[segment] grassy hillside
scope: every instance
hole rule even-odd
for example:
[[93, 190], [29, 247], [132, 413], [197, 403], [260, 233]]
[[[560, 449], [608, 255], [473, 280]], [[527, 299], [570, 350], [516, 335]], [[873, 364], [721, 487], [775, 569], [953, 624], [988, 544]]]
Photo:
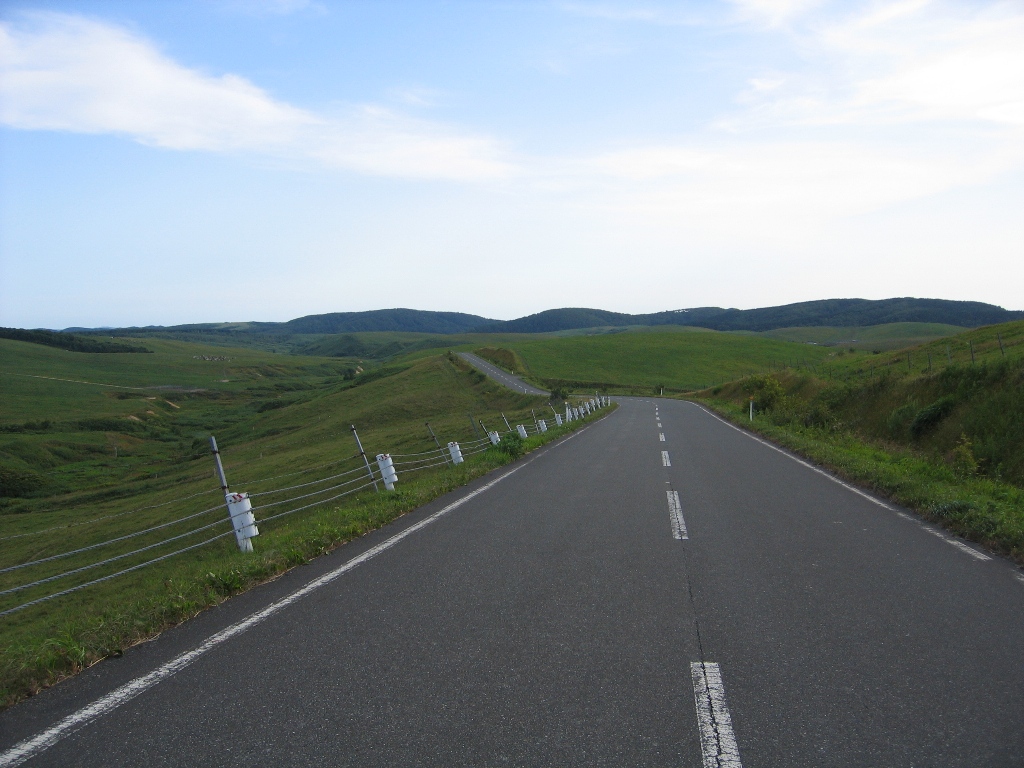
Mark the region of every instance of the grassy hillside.
[[621, 392], [651, 392], [664, 386], [666, 392], [698, 389], [785, 363], [792, 365], [814, 365], [826, 360], [830, 353], [823, 347], [698, 329], [665, 328], [660, 330], [524, 340], [503, 344], [525, 363], [528, 373], [533, 379], [551, 388], [559, 386], [588, 390], [598, 388]]
[[491, 321], [475, 329], [480, 332], [501, 333], [541, 333], [600, 326], [669, 325], [692, 326], [718, 330], [739, 330], [762, 331], [780, 328], [811, 326], [862, 326], [908, 322], [949, 324], [972, 327], [1021, 319], [1024, 313], [982, 303], [906, 297], [881, 300], [847, 299], [831, 299], [744, 310], [715, 307], [702, 307], [638, 315], [632, 315], [592, 309], [572, 308], [550, 310], [510, 321]]
[[[321, 479], [343, 471], [355, 490], [366, 484], [350, 426], [355, 423], [368, 453], [416, 454], [436, 448], [424, 423], [429, 421], [442, 444], [455, 438], [464, 444], [476, 438], [473, 421], [504, 430], [502, 412], [514, 423], [532, 423], [531, 409], [544, 413], [546, 401], [500, 388], [458, 360], [442, 355], [386, 366], [346, 379], [350, 362], [146, 340], [150, 355], [88, 355], [11, 341], [0, 344], [5, 365], [0, 380], [0, 474], [5, 479], [0, 505], [0, 568], [68, 552], [136, 532], [145, 532], [129, 540], [0, 575], [0, 591], [96, 563], [100, 555], [125, 554], [121, 560], [0, 597], [0, 611], [192, 544], [223, 531], [227, 536], [162, 562], [3, 617], [0, 627], [0, 699], [8, 703], [258, 582], [383, 523], [508, 460], [509, 455], [486, 449], [455, 469], [438, 462], [414, 464], [418, 457], [400, 458], [398, 491], [378, 494], [368, 487], [336, 501], [307, 509], [303, 505], [323, 499]], [[261, 532], [252, 555], [239, 554], [230, 533], [205, 438], [217, 435], [231, 490], [255, 493]], [[270, 515], [295, 510], [294, 514], [273, 520]], [[208, 522], [213, 528], [189, 533]]]
[[[870, 351], [900, 349], [959, 334], [968, 329], [960, 326], [937, 323], [924, 323], [908, 322], [868, 326], [835, 327], [831, 326], [782, 328], [755, 333], [764, 337], [796, 342], [813, 343], [826, 346], [841, 346]], [[737, 333], [754, 333], [741, 331]]]
[[1024, 561], [1024, 321], [976, 329], [951, 338], [884, 355], [845, 354], [813, 370], [786, 369], [733, 382], [701, 393], [702, 397], [742, 421], [750, 397], [754, 398], [758, 414], [753, 427], [774, 438], [834, 467], [852, 479], [871, 486], [964, 535]]

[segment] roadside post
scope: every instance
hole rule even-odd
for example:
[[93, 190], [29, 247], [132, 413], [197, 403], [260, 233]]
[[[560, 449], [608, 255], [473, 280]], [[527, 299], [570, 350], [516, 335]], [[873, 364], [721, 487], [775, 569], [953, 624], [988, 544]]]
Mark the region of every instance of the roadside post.
[[227, 511], [235, 533], [237, 544], [241, 552], [253, 552], [251, 539], [259, 534], [249, 498], [247, 493], [231, 493], [229, 490], [218, 447], [215, 437], [210, 435], [209, 442], [214, 458], [216, 471], [225, 500]]
[[375, 491], [379, 493], [379, 488], [377, 481], [364, 450], [357, 432], [354, 425], [350, 425], [352, 431], [360, 454], [362, 457], [369, 476], [374, 485]]

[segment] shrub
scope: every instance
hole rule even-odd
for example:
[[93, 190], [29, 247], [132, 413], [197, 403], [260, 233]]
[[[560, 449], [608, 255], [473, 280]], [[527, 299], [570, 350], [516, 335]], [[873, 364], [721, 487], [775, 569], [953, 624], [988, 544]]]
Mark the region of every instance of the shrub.
[[899, 439], [905, 437], [908, 426], [918, 412], [918, 403], [913, 400], [893, 410], [887, 419], [887, 427], [891, 437]]
[[963, 432], [955, 448], [953, 449], [951, 458], [954, 472], [961, 479], [969, 477], [977, 474], [979, 467], [979, 462], [975, 457], [972, 450], [972, 443]]
[[524, 442], [517, 432], [511, 432], [502, 436], [500, 441], [495, 449], [507, 455], [513, 460], [521, 457], [524, 453]]
[[0, 467], [0, 497], [19, 497], [28, 495], [44, 488], [48, 484], [47, 477], [31, 470], [8, 467]]
[[780, 382], [770, 375], [755, 375], [746, 379], [743, 384], [743, 391], [747, 394], [754, 397], [754, 403], [755, 411], [760, 412], [770, 411], [782, 404], [785, 399], [785, 393]]
[[910, 433], [914, 438], [918, 438], [935, 426], [953, 410], [956, 404], [956, 399], [952, 396], [945, 396], [922, 409], [916, 414], [910, 425]]

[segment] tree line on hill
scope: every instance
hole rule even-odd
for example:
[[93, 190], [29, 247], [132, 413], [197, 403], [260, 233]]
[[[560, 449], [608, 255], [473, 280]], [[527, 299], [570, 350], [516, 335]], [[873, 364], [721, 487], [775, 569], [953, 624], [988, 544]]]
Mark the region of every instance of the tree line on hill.
[[1024, 311], [1011, 311], [987, 303], [906, 297], [880, 300], [852, 299], [831, 299], [744, 310], [715, 307], [702, 307], [643, 314], [628, 314], [588, 308], [556, 308], [505, 322], [465, 313], [397, 309], [331, 313], [305, 316], [285, 322], [256, 322], [212, 323], [108, 329], [71, 328], [76, 334], [38, 330], [5, 329], [0, 336], [78, 351], [135, 352], [148, 350], [120, 343], [94, 340], [99, 335], [129, 337], [161, 336], [199, 342], [208, 341], [291, 345], [297, 336], [347, 334], [376, 331], [448, 335], [466, 333], [543, 333], [605, 327], [648, 326], [689, 326], [721, 331], [766, 331], [782, 328], [816, 326], [869, 326], [903, 322], [938, 323], [971, 328], [1024, 319]]

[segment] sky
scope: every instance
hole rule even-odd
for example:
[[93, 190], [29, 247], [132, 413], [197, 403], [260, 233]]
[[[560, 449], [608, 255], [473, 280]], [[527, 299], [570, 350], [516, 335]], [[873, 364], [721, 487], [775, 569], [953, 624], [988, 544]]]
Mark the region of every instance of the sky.
[[827, 298], [910, 296], [981, 301], [1024, 310], [1024, 2], [725, 0], [721, 2], [315, 2], [311, 0], [235, 0], [4, 2], [0, 2], [0, 326], [59, 328], [287, 319], [312, 314], [397, 307], [466, 312], [503, 320], [566, 305], [635, 313], [701, 306], [756, 307]]

